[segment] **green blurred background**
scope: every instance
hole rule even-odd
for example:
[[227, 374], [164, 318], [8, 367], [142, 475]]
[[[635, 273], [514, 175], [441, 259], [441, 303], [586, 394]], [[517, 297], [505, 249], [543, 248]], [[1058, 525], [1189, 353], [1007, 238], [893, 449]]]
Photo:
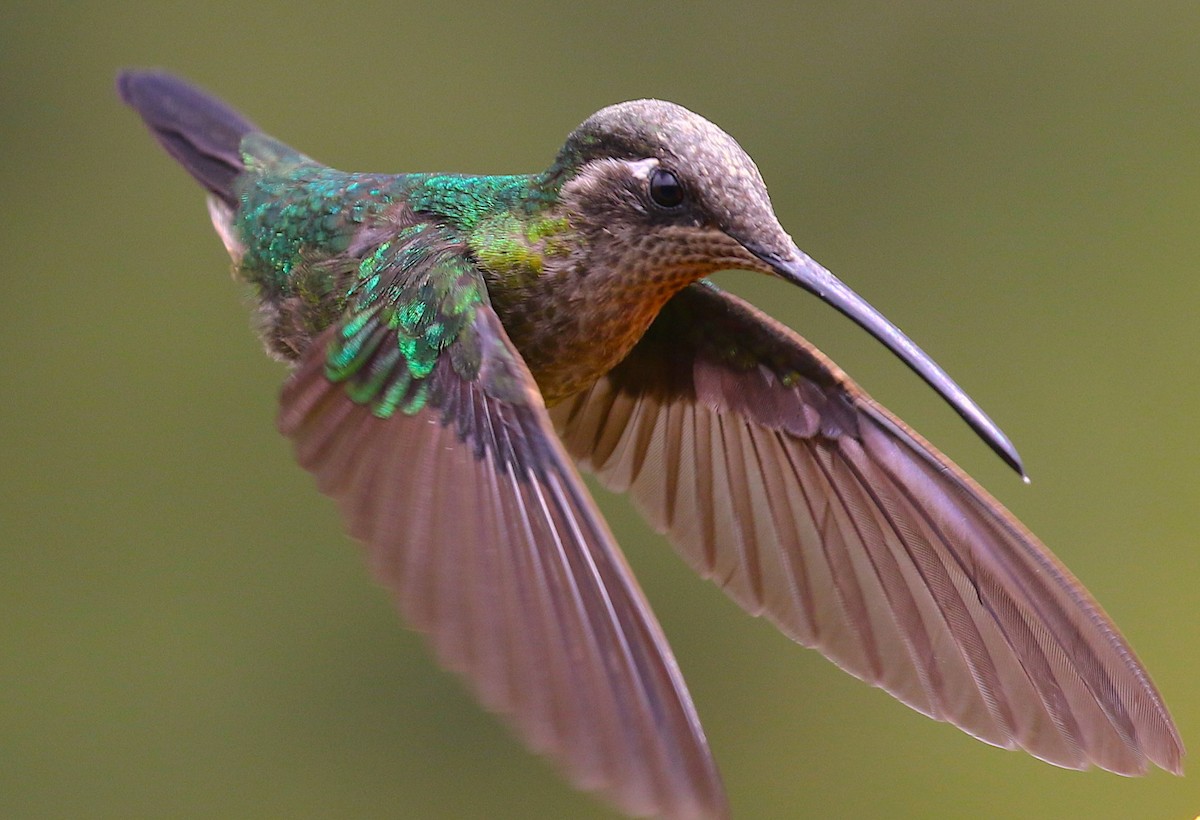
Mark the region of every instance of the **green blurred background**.
[[[419, 637], [405, 630], [272, 423], [282, 369], [263, 356], [196, 187], [156, 146], [111, 91], [119, 67], [164, 65], [214, 90], [274, 134], [332, 165], [359, 170], [531, 171], [546, 166], [565, 134], [594, 109], [622, 99], [660, 95], [701, 112], [734, 134], [761, 165], [782, 221], [803, 247], [859, 290], [955, 375], [1018, 443], [1035, 482], [1024, 488], [918, 380], [863, 333], [807, 295], [745, 273], [722, 278], [801, 331], [1000, 496], [1093, 590], [1138, 649], [1193, 747], [1200, 748], [1196, 589], [1200, 500], [1197, 458], [1200, 165], [1200, 5], [1189, 2], [962, 4], [876, 2], [772, 5], [493, 3], [74, 4], [18, 1], [0, 11], [0, 246], [4, 250], [0, 502], [0, 817], [608, 817], [608, 809], [567, 786], [430, 662]], [[1024, 755], [993, 749], [912, 712], [751, 619], [691, 573], [616, 497], [600, 499], [678, 654], [739, 817], [1193, 818], [1200, 810], [1200, 785], [1157, 772], [1143, 779], [1058, 770]]]

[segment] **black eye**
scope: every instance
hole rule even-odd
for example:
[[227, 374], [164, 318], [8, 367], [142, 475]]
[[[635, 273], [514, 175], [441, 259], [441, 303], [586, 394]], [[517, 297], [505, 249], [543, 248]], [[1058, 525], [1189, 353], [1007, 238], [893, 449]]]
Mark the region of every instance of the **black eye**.
[[654, 203], [661, 207], [670, 209], [678, 206], [684, 201], [684, 190], [677, 177], [671, 172], [657, 167], [649, 176], [649, 190], [650, 196]]

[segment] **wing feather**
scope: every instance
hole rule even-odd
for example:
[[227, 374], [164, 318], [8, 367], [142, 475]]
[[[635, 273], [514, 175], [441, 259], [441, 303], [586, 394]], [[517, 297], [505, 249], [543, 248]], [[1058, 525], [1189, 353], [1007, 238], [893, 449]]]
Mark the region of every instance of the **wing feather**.
[[[685, 685], [664, 637], [620, 552], [554, 432], [531, 377], [484, 298], [469, 317], [457, 316], [459, 335], [424, 359], [419, 325], [380, 335], [373, 326], [401, 313], [379, 301], [380, 316], [355, 316], [352, 329], [330, 328], [317, 338], [283, 390], [279, 427], [295, 442], [297, 457], [338, 504], [351, 534], [365, 543], [372, 572], [391, 593], [408, 623], [428, 636], [440, 662], [465, 677], [486, 707], [507, 716], [530, 747], [556, 760], [579, 787], [601, 792], [629, 814], [692, 818], [724, 817], [728, 811], [721, 783]], [[460, 257], [431, 255], [427, 265], [413, 264], [410, 252], [405, 276], [464, 277]], [[418, 340], [413, 359], [389, 355], [405, 333]], [[343, 356], [344, 381], [330, 361], [341, 345], [354, 346], [355, 358]], [[437, 280], [421, 289], [402, 279], [393, 293], [437, 293]], [[404, 313], [434, 322], [439, 308]]]
[[1080, 769], [1093, 765], [1124, 774], [1142, 774], [1150, 762], [1178, 773], [1183, 752], [1179, 736], [1154, 686], [1115, 627], [1078, 581], [996, 501], [936, 450], [875, 403], [803, 339], [738, 299], [702, 282], [676, 295], [627, 359], [593, 387], [553, 408], [553, 418], [570, 453], [614, 490], [629, 490], [637, 506], [701, 574], [714, 580], [750, 613], [765, 615], [796, 641], [818, 649], [852, 674], [885, 689], [914, 708], [1000, 747], [1020, 747], [1057, 765]]

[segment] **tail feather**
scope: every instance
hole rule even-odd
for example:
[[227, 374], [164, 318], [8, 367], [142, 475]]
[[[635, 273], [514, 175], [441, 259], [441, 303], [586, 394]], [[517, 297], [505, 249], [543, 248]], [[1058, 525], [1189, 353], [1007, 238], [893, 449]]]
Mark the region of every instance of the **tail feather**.
[[117, 90], [123, 101], [137, 111], [160, 144], [205, 188], [229, 206], [236, 207], [234, 180], [244, 169], [240, 146], [244, 136], [259, 129], [226, 104], [171, 75], [158, 71], [123, 71], [117, 78]]

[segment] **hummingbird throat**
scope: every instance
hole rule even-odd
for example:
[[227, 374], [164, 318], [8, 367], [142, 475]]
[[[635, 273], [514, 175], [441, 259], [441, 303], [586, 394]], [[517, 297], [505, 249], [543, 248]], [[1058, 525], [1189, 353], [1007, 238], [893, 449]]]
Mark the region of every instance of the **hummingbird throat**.
[[[493, 305], [511, 339], [524, 358], [548, 407], [589, 387], [625, 358], [669, 299], [688, 285], [716, 269], [693, 259], [658, 259], [631, 249], [592, 244], [576, 235], [572, 241], [558, 237], [562, 249], [539, 255], [526, 246], [511, 250], [503, 243], [479, 256], [489, 273], [489, 291]], [[531, 254], [534, 260], [526, 261], [522, 255]], [[493, 267], [494, 258], [505, 266]]]

